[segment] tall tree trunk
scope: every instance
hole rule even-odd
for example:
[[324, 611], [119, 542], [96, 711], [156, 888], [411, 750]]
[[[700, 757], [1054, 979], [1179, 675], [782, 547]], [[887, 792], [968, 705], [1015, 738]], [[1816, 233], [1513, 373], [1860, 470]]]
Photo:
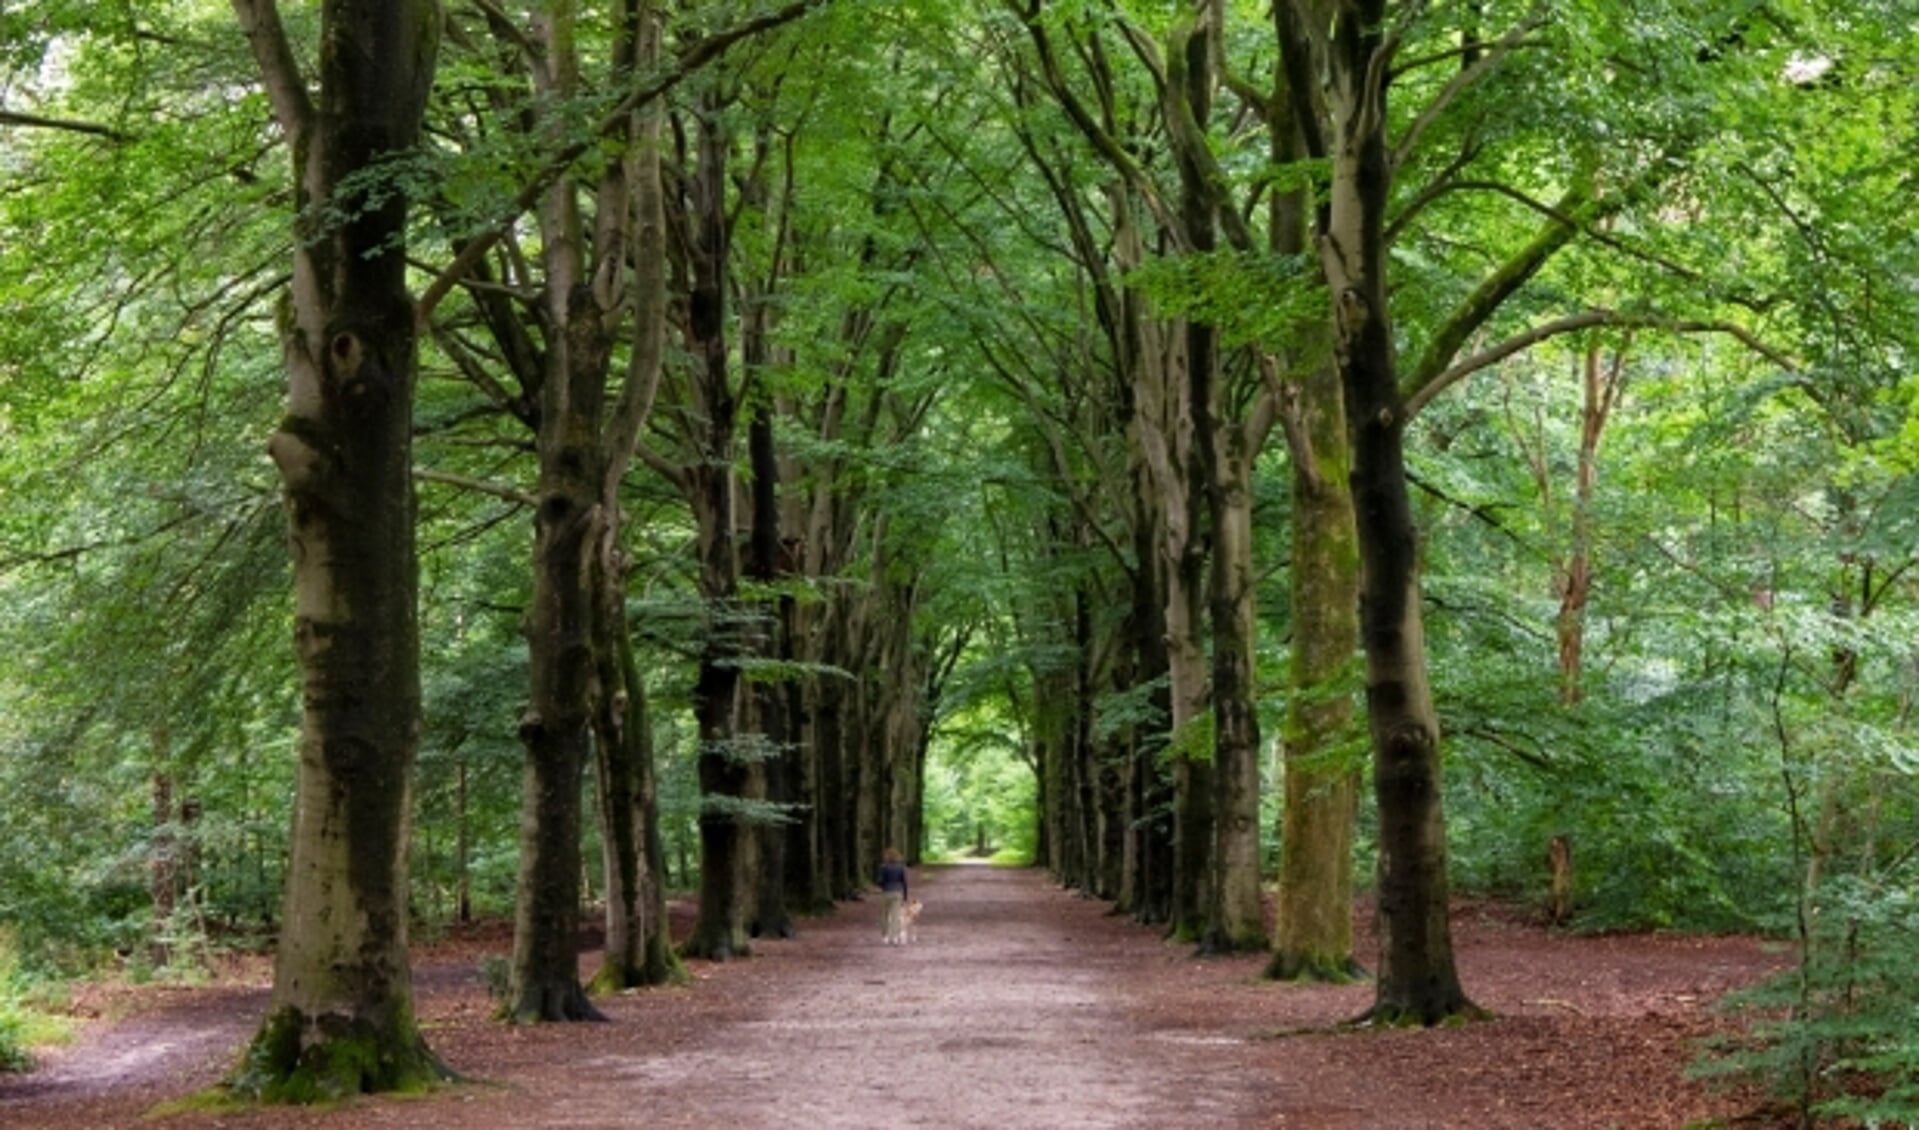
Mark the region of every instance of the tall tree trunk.
[[701, 430], [695, 463], [686, 470], [689, 500], [698, 526], [699, 588], [707, 607], [707, 625], [693, 701], [699, 734], [698, 774], [702, 801], [698, 820], [702, 852], [699, 918], [684, 950], [688, 955], [723, 960], [750, 952], [743, 897], [747, 878], [742, 872], [742, 841], [747, 831], [740, 814], [748, 783], [747, 765], [739, 746], [740, 710], [738, 579], [740, 566], [736, 542], [734, 466], [738, 404], [730, 382], [725, 328], [728, 258], [726, 138], [720, 99], [710, 93], [703, 98], [697, 131], [697, 163], [690, 185], [695, 241], [688, 324], [689, 346], [694, 354]]
[[1212, 952], [1264, 950], [1269, 944], [1261, 902], [1260, 805], [1260, 733], [1253, 699], [1256, 692], [1253, 662], [1255, 619], [1252, 555], [1252, 453], [1247, 448], [1246, 428], [1220, 423], [1213, 430], [1225, 448], [1213, 451], [1210, 507], [1214, 526], [1210, 610], [1213, 627], [1213, 685], [1215, 784], [1215, 879], [1204, 948]]
[[[761, 680], [754, 688], [756, 717], [765, 748], [764, 759], [756, 763], [765, 800], [779, 807], [780, 815], [763, 820], [754, 828], [759, 842], [754, 933], [758, 936], [788, 938], [795, 932], [787, 900], [787, 855], [789, 832], [784, 810], [794, 800], [791, 776], [796, 763], [788, 732], [785, 676]], [[780, 512], [777, 495], [779, 477], [770, 404], [760, 403], [749, 425], [748, 449], [753, 478], [749, 565], [746, 573], [763, 587], [770, 587], [779, 576], [781, 551]], [[789, 642], [782, 630], [781, 599], [762, 596], [754, 635], [761, 658], [777, 661], [789, 658]], [[750, 370], [765, 362], [764, 349], [748, 341], [745, 362]], [[752, 336], [763, 342], [763, 333]]]
[[[657, 102], [640, 109], [633, 130], [634, 146], [619, 171], [620, 180], [602, 184], [599, 210], [617, 209], [620, 182], [631, 188], [631, 212], [617, 211], [629, 238], [615, 244], [612, 223], [600, 224], [602, 252], [630, 245], [633, 322], [631, 351], [621, 397], [601, 437], [606, 456], [599, 488], [604, 523], [595, 568], [594, 650], [598, 673], [594, 712], [594, 732], [605, 882], [607, 888], [605, 957], [593, 985], [601, 992], [673, 982], [685, 976], [672, 947], [666, 911], [666, 862], [660, 825], [653, 742], [645, 687], [640, 677], [626, 611], [628, 561], [620, 542], [625, 520], [620, 489], [660, 382], [667, 325], [666, 225], [660, 154], [663, 112]], [[630, 62], [635, 72], [658, 63], [661, 31], [657, 0], [628, 0], [622, 6], [623, 34], [615, 52], [615, 64]]]
[[[552, 328], [539, 385], [536, 447], [539, 460], [532, 597], [527, 617], [531, 695], [519, 732], [526, 751], [515, 940], [506, 1015], [517, 1022], [601, 1019], [579, 984], [578, 963], [582, 868], [580, 845], [584, 774], [590, 752], [595, 699], [600, 693], [596, 632], [602, 547], [612, 517], [601, 496], [606, 466], [601, 430], [612, 341], [611, 322], [623, 297], [618, 264], [627, 201], [617, 162], [604, 172], [592, 242], [583, 229], [576, 180], [562, 176], [544, 193], [540, 211], [546, 324]], [[539, 89], [548, 114], [556, 116], [579, 87], [575, 5], [563, 0], [543, 9], [534, 22], [547, 65], [539, 69]]]
[[[624, 585], [608, 584], [603, 589], [599, 620], [605, 636], [596, 642], [604, 688], [618, 688], [602, 695], [596, 712], [595, 735], [606, 897], [604, 962], [591, 983], [597, 993], [676, 982], [685, 976], [672, 947], [667, 916], [664, 848], [660, 832], [653, 744], [645, 687], [639, 674], [624, 613]], [[607, 567], [620, 571], [611, 560]]]
[[1173, 758], [1174, 823], [1172, 893], [1168, 936], [1178, 941], [1195, 942], [1203, 936], [1210, 893], [1214, 790], [1210, 740], [1204, 729], [1209, 721], [1201, 606], [1204, 598], [1204, 553], [1196, 544], [1181, 540], [1182, 551], [1169, 570], [1167, 629], [1175, 750]]
[[[1292, 515], [1290, 702], [1283, 747], [1284, 784], [1274, 954], [1264, 974], [1271, 979], [1342, 981], [1364, 973], [1354, 955], [1354, 852], [1361, 769], [1342, 752], [1354, 724], [1348, 673], [1357, 649], [1360, 572], [1350, 478], [1350, 441], [1339, 375], [1324, 356], [1330, 329], [1324, 318], [1305, 317], [1294, 326], [1287, 362], [1300, 375], [1281, 411], [1290, 455]], [[1277, 68], [1268, 124], [1274, 162], [1283, 165], [1308, 159], [1307, 123], [1317, 132], [1322, 115], [1314, 86], [1295, 92], [1286, 67]], [[1313, 203], [1305, 191], [1274, 192], [1269, 202], [1269, 247], [1280, 256], [1299, 256], [1310, 249]], [[1283, 24], [1288, 14], [1279, 5], [1273, 16]]]
[[322, 5], [317, 104], [311, 99], [271, 0], [233, 0], [295, 160], [297, 233], [291, 294], [281, 326], [289, 389], [287, 413], [268, 446], [284, 484], [294, 576], [295, 640], [301, 671], [303, 709], [283, 924], [267, 1014], [230, 1083], [238, 1093], [270, 1101], [308, 1101], [425, 1085], [447, 1074], [425, 1045], [413, 1016], [407, 945], [407, 817], [420, 722], [416, 555], [411, 461], [412, 403], [417, 360], [414, 310], [405, 285], [406, 200], [401, 192], [341, 189], [416, 144], [435, 64], [441, 17], [431, 0], [401, 0], [372, 6], [329, 0]]
[[[578, 977], [578, 953], [581, 892], [581, 802], [596, 689], [594, 560], [604, 535], [604, 512], [599, 505], [600, 462], [595, 444], [598, 412], [570, 421], [564, 394], [545, 396], [540, 441], [541, 464], [533, 594], [527, 621], [533, 691], [519, 734], [528, 754], [522, 802], [519, 891], [507, 1016], [517, 1022], [601, 1019], [586, 997]], [[547, 377], [546, 390], [570, 384], [574, 373], [561, 359]], [[562, 303], [572, 289], [551, 288]], [[571, 351], [555, 348], [548, 355], [564, 359]], [[598, 389], [598, 380], [580, 382]]]
[[468, 796], [468, 763], [465, 754], [461, 752], [456, 759], [456, 913], [458, 922], [463, 925], [472, 922], [471, 843]]
[[[1214, 327], [1195, 320], [1187, 326], [1187, 373], [1193, 434], [1188, 485], [1207, 526], [1206, 608], [1212, 627], [1210, 813], [1204, 931], [1199, 938], [1203, 952], [1265, 947], [1267, 943], [1259, 901], [1258, 732], [1253, 706], [1250, 481], [1252, 452], [1245, 451], [1245, 434], [1224, 417], [1218, 335]], [[1165, 114], [1178, 141], [1173, 146], [1181, 182], [1180, 219], [1185, 241], [1193, 254], [1207, 255], [1217, 247], [1219, 192], [1200, 152], [1216, 85], [1217, 44], [1223, 13], [1217, 0], [1193, 0], [1194, 23], [1169, 42]]]
[[1265, 975], [1274, 979], [1343, 980], [1361, 974], [1354, 954], [1352, 900], [1354, 885], [1353, 851], [1358, 798], [1359, 769], [1346, 764], [1339, 747], [1354, 717], [1345, 678], [1357, 643], [1359, 570], [1348, 470], [1348, 439], [1337, 374], [1320, 366], [1305, 377], [1298, 399], [1304, 451], [1296, 449], [1292, 488], [1293, 536], [1291, 590], [1293, 641], [1290, 655], [1292, 692], [1284, 751], [1285, 779], [1275, 951]]
[[1322, 265], [1334, 303], [1335, 355], [1352, 442], [1352, 482], [1361, 565], [1361, 621], [1380, 833], [1378, 870], [1380, 957], [1372, 1019], [1386, 1024], [1408, 1019], [1430, 1024], [1473, 1009], [1458, 980], [1450, 933], [1446, 850], [1439, 770], [1439, 726], [1427, 676], [1415, 533], [1408, 496], [1403, 444], [1404, 408], [1398, 387], [1387, 290], [1384, 228], [1392, 176], [1387, 147], [1387, 87], [1391, 69], [1384, 38], [1385, 0], [1341, 3], [1330, 47], [1329, 92], [1334, 128], [1332, 184], [1320, 242]]
[[[819, 785], [815, 799], [820, 811], [820, 839], [823, 849], [822, 866], [827, 878], [827, 890], [835, 901], [853, 897], [860, 888], [860, 880], [853, 870], [851, 809], [845, 749], [844, 713], [847, 694], [844, 682], [837, 679], [818, 679], [812, 684], [817, 703], [813, 711], [815, 739], [819, 763]], [[828, 608], [828, 630], [839, 617]], [[836, 650], [824, 646], [823, 654], [838, 656]]]

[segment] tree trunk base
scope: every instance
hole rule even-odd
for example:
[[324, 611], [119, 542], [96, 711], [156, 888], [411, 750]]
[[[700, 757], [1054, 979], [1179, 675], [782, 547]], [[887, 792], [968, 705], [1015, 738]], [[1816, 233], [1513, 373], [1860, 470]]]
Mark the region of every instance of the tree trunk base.
[[1166, 922], [1166, 928], [1163, 935], [1165, 941], [1174, 944], [1186, 945], [1199, 943], [1204, 933], [1204, 924], [1174, 920], [1169, 918]]
[[1258, 932], [1250, 932], [1244, 936], [1236, 937], [1222, 930], [1208, 929], [1202, 932], [1197, 942], [1194, 956], [1205, 957], [1267, 950], [1271, 944], [1271, 940]]
[[407, 1012], [384, 1028], [366, 1020], [333, 1013], [312, 1017], [289, 1005], [270, 1013], [224, 1086], [230, 1093], [246, 1101], [270, 1104], [307, 1104], [333, 1102], [361, 1093], [419, 1093], [458, 1078], [427, 1047]]
[[757, 938], [768, 938], [782, 940], [790, 940], [797, 936], [797, 930], [791, 918], [787, 917], [768, 926], [763, 926], [758, 922], [753, 923], [749, 929], [750, 936]]
[[1261, 979], [1284, 982], [1329, 984], [1349, 984], [1369, 979], [1370, 973], [1350, 954], [1338, 957], [1292, 952], [1276, 952], [1261, 974]]
[[611, 960], [604, 962], [586, 987], [587, 996], [603, 996], [628, 990], [688, 984], [692, 978], [676, 955], [669, 952], [664, 961], [627, 964]]
[[735, 946], [724, 938], [708, 937], [697, 932], [679, 947], [679, 957], [687, 959], [698, 959], [722, 962], [751, 956], [751, 948], [747, 945]]
[[608, 1018], [593, 1005], [585, 992], [576, 982], [565, 986], [531, 987], [522, 990], [513, 1006], [502, 1010], [503, 1018], [513, 1024], [588, 1022], [605, 1022]]
[[1493, 1019], [1495, 1014], [1462, 998], [1455, 1001], [1418, 1004], [1399, 1004], [1377, 1003], [1365, 1012], [1342, 1024], [1348, 1028], [1398, 1028], [1446, 1026], [1450, 1027]]

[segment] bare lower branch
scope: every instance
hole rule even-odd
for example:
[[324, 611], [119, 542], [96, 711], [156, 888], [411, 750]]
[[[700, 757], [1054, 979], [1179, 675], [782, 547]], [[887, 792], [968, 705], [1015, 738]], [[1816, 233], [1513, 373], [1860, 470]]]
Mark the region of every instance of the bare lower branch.
[[305, 133], [314, 111], [306, 86], [282, 23], [274, 0], [231, 0], [236, 16], [262, 74], [264, 87], [283, 131], [293, 140]]
[[437, 483], [491, 496], [531, 508], [537, 506], [537, 499], [529, 493], [510, 487], [485, 481], [419, 467], [415, 467], [411, 473], [416, 480]]
[[111, 127], [89, 122], [66, 119], [52, 118], [0, 109], [0, 127], [19, 127], [73, 132], [98, 136], [117, 142], [127, 142], [133, 140], [132, 135]]
[[1580, 313], [1542, 324], [1459, 361], [1433, 378], [1406, 400], [1402, 417], [1410, 419], [1438, 394], [1467, 376], [1553, 337], [1586, 329], [1604, 326], [1653, 329], [1676, 333], [1720, 333], [1733, 337], [1752, 351], [1787, 370], [1797, 370], [1800, 366], [1795, 360], [1768, 345], [1744, 327], [1724, 321], [1676, 319], [1599, 309]]

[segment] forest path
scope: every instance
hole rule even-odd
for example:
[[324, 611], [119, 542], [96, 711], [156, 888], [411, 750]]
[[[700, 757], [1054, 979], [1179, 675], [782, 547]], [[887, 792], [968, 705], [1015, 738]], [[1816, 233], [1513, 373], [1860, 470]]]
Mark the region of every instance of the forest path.
[[581, 1065], [611, 1085], [567, 1100], [554, 1123], [612, 1125], [621, 1111], [642, 1107], [668, 1125], [709, 1126], [1150, 1127], [1253, 1124], [1262, 1094], [1255, 1078], [1221, 1066], [1207, 1043], [1169, 1042], [1139, 1029], [1129, 1011], [1128, 980], [1139, 973], [1141, 942], [1154, 949], [1151, 938], [1106, 917], [1104, 904], [1068, 897], [1036, 872], [967, 866], [920, 871], [912, 893], [927, 904], [913, 945], [889, 948], [878, 941], [878, 899], [847, 908], [832, 920], [809, 924], [800, 942], [762, 945], [786, 968], [763, 1012], [709, 1033], [708, 1038], [673, 1054], [610, 1055]]
[[[1776, 968], [1782, 957], [1754, 939], [1552, 935], [1501, 907], [1460, 902], [1453, 917], [1462, 975], [1473, 996], [1501, 1019], [1455, 1029], [1348, 1034], [1330, 1027], [1370, 1003], [1370, 986], [1277, 986], [1258, 980], [1264, 954], [1198, 960], [1094, 901], [1063, 892], [1042, 873], [967, 866], [916, 870], [913, 890], [927, 903], [916, 945], [889, 948], [878, 941], [878, 899], [848, 904], [829, 917], [802, 921], [797, 939], [758, 942], [751, 960], [690, 963], [696, 984], [600, 1000], [612, 1023], [512, 1028], [494, 1023], [476, 972], [478, 954], [511, 945], [498, 930], [423, 947], [415, 959], [416, 1006], [428, 1043], [473, 1082], [421, 1099], [371, 1098], [329, 1110], [199, 1111], [149, 1118], [154, 1103], [212, 1085], [230, 1065], [264, 1007], [263, 971], [207, 989], [158, 991], [126, 1020], [96, 1023], [37, 1076], [0, 1080], [0, 1127], [460, 1127], [680, 1127], [1241, 1128], [1674, 1126], [1739, 1111], [1746, 1099], [1712, 1097], [1682, 1075], [1716, 996]], [[1359, 953], [1373, 952], [1363, 913]]]

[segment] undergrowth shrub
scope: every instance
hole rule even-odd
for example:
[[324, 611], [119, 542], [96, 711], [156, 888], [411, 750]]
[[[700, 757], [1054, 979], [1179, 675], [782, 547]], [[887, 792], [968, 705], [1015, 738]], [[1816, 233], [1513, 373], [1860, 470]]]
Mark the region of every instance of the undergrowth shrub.
[[1919, 899], [1911, 890], [1892, 890], [1851, 876], [1830, 879], [1805, 915], [1799, 963], [1785, 973], [1726, 999], [1724, 1006], [1747, 1023], [1743, 1033], [1712, 1042], [1693, 1071], [1698, 1075], [1726, 1077], [1760, 1087], [1796, 1113], [1801, 1126], [1842, 1118], [1870, 1127], [1919, 1125], [1919, 976]]
[[35, 1064], [30, 1050], [37, 1045], [56, 1041], [65, 1034], [65, 1029], [59, 1020], [35, 1010], [31, 1005], [32, 985], [20, 966], [13, 933], [0, 927], [0, 1072], [17, 1073], [29, 1071]]

